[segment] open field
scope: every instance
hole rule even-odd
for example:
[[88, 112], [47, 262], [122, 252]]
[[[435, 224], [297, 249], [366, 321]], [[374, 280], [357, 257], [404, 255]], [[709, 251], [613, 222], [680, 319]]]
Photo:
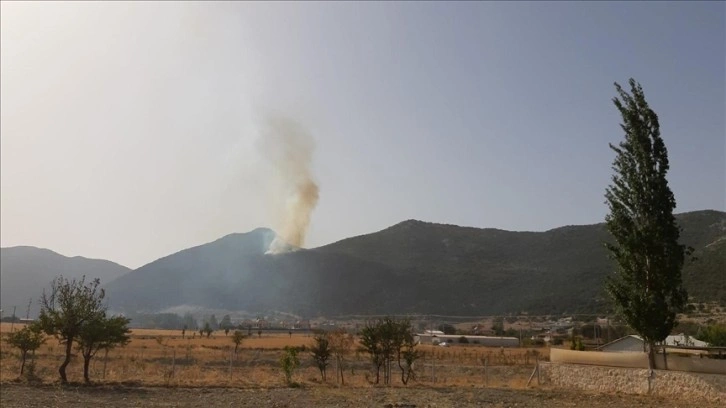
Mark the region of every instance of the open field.
[[[91, 361], [92, 387], [82, 385], [82, 358], [75, 355], [68, 368], [69, 386], [59, 386], [57, 368], [62, 360], [63, 348], [51, 337], [36, 353], [33, 379], [19, 378], [19, 353], [0, 342], [0, 407], [68, 406], [93, 407], [104, 405], [116, 407], [160, 406], [189, 407], [230, 406], [269, 407], [453, 407], [482, 406], [500, 407], [579, 406], [602, 407], [611, 406], [680, 407], [683, 402], [651, 397], [619, 395], [599, 395], [551, 389], [537, 384], [536, 375], [528, 388], [527, 383], [538, 359], [548, 360], [549, 348], [523, 348], [507, 349], [457, 344], [449, 348], [427, 345], [418, 346], [425, 356], [415, 364], [417, 377], [406, 386], [401, 385], [396, 367], [392, 372], [393, 386], [372, 385], [374, 374], [366, 354], [352, 350], [345, 358], [345, 387], [337, 381], [333, 364], [328, 368], [328, 381], [323, 384], [307, 350], [299, 354], [301, 365], [292, 378], [299, 388], [287, 388], [278, 361], [285, 346], [308, 346], [313, 342], [310, 334], [265, 333], [245, 338], [237, 355], [230, 337], [219, 331], [211, 337], [182, 337], [180, 331], [136, 329], [132, 333], [132, 340], [126, 347], [112, 350], [107, 356], [100, 354]], [[10, 331], [10, 324], [1, 324], [0, 332]], [[699, 402], [699, 406], [710, 406]]]
[[[279, 366], [278, 361], [285, 346], [310, 346], [313, 338], [308, 334], [264, 333], [259, 337], [256, 333], [245, 339], [236, 355], [231, 337], [217, 331], [210, 338], [200, 337], [198, 333], [182, 338], [181, 331], [133, 329], [131, 343], [125, 347], [111, 350], [106, 357], [101, 351], [91, 362], [90, 373], [92, 381], [99, 383], [121, 383], [148, 386], [203, 387], [278, 387], [284, 385], [284, 376]], [[490, 348], [472, 345], [457, 345], [449, 348], [427, 345], [420, 345], [423, 356], [416, 364], [417, 377], [412, 385], [444, 385], [524, 388], [537, 359], [548, 356], [548, 349], [510, 349]], [[50, 338], [35, 354], [33, 373], [44, 384], [58, 381], [57, 369], [63, 358], [63, 349], [54, 338]], [[374, 376], [367, 354], [356, 351], [357, 343], [344, 360], [344, 378], [346, 386], [366, 387], [372, 384]], [[17, 380], [20, 366], [17, 350], [8, 348], [3, 342], [0, 351], [0, 382]], [[321, 383], [320, 374], [306, 350], [299, 354], [301, 365], [294, 375], [293, 380], [303, 385]], [[82, 379], [82, 358], [77, 354], [67, 369], [69, 381], [81, 383]], [[328, 368], [328, 383], [336, 383], [334, 365]], [[5, 323], [0, 326], [0, 332], [10, 331], [10, 324]], [[396, 368], [393, 373], [394, 385], [400, 382]], [[16, 330], [23, 326], [15, 324]], [[485, 358], [487, 363], [485, 376]]]

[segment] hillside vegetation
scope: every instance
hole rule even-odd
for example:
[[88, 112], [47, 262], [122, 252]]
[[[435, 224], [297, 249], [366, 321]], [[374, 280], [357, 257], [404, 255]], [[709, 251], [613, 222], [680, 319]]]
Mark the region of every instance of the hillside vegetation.
[[[270, 311], [289, 312], [305, 317], [368, 314], [412, 313], [458, 315], [485, 315], [526, 312], [537, 314], [606, 312], [610, 304], [603, 290], [603, 280], [614, 268], [603, 245], [609, 236], [603, 224], [562, 227], [543, 232], [513, 232], [495, 229], [481, 229], [408, 220], [374, 233], [350, 238], [322, 247], [272, 255], [266, 253], [276, 236], [272, 230], [260, 228], [245, 234], [235, 234], [161, 258], [133, 271], [107, 261], [63, 257], [50, 251], [33, 248], [3, 248], [2, 253], [2, 308], [18, 304], [20, 316], [29, 297], [36, 299], [54, 276], [61, 273], [71, 276], [85, 275], [102, 278], [112, 309], [129, 312], [157, 312], [181, 306], [259, 313]], [[694, 248], [695, 261], [686, 262], [682, 278], [692, 300], [700, 302], [717, 301], [726, 305], [726, 213], [715, 211], [700, 211], [676, 215], [682, 230], [681, 241]]]
[[90, 279], [98, 278], [103, 282], [108, 282], [121, 276], [132, 270], [110, 261], [80, 257], [67, 257], [47, 249], [25, 246], [3, 248], [0, 251], [0, 299], [3, 316], [12, 316], [13, 306], [17, 307], [16, 316], [25, 317], [29, 300], [32, 300], [30, 312], [34, 317], [39, 310], [38, 301], [44, 288], [48, 288], [52, 280], [59, 275], [63, 275], [69, 278], [79, 278], [85, 275]]
[[[471, 315], [529, 312], [538, 314], [603, 312], [611, 307], [602, 289], [604, 277], [614, 269], [602, 244], [609, 236], [603, 224], [563, 227], [543, 232], [513, 232], [494, 229], [481, 229], [408, 220], [378, 232], [347, 239], [319, 248], [274, 255], [263, 254], [275, 234], [269, 230], [256, 230], [247, 234], [234, 234], [209, 244], [186, 250], [151, 263], [109, 284], [115, 305], [124, 309], [158, 310], [184, 304], [232, 310], [258, 311], [277, 310], [306, 316], [387, 313], [417, 313]], [[714, 211], [701, 211], [677, 215], [683, 229], [682, 242], [694, 248], [697, 260], [687, 263], [684, 272], [684, 282], [692, 297], [700, 301], [718, 300], [726, 303], [726, 289], [724, 282], [726, 213]]]

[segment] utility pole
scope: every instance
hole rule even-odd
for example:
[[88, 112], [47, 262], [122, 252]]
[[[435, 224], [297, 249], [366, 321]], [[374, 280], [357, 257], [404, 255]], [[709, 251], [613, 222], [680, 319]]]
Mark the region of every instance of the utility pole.
[[11, 323], [11, 332], [14, 332], [14, 324], [16, 317], [15, 313], [16, 311], [16, 306], [14, 306], [13, 309], [13, 311]]
[[29, 320], [30, 309], [32, 304], [32, 298], [30, 298], [28, 304], [26, 312], [26, 320]]

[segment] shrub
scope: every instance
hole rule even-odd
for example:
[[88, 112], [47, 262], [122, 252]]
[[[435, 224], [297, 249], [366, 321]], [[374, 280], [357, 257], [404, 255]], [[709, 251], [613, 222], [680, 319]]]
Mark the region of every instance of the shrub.
[[282, 369], [285, 375], [285, 380], [288, 385], [292, 386], [292, 376], [295, 369], [299, 367], [300, 363], [298, 357], [297, 358], [298, 350], [294, 347], [286, 346], [284, 349], [284, 353], [281, 357], [279, 361]]

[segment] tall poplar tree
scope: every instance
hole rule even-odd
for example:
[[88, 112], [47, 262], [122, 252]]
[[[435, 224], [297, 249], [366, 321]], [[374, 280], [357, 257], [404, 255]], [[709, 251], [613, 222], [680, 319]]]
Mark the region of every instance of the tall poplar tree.
[[625, 92], [619, 84], [615, 83], [618, 96], [612, 99], [622, 117], [622, 127], [626, 138], [617, 146], [609, 145], [616, 155], [613, 165], [612, 183], [606, 190], [605, 196], [610, 212], [606, 217], [607, 227], [615, 241], [606, 245], [617, 265], [615, 274], [608, 277], [606, 288], [613, 300], [617, 311], [624, 319], [643, 339], [649, 355], [649, 364], [651, 369], [655, 368], [655, 345], [665, 339], [676, 324], [676, 314], [683, 309], [687, 301], [687, 294], [682, 285], [681, 271], [688, 251], [679, 241], [680, 229], [673, 214], [676, 204], [674, 196], [668, 185], [666, 175], [669, 168], [667, 149], [660, 135], [658, 116], [647, 104], [641, 85], [630, 78], [631, 94]]

